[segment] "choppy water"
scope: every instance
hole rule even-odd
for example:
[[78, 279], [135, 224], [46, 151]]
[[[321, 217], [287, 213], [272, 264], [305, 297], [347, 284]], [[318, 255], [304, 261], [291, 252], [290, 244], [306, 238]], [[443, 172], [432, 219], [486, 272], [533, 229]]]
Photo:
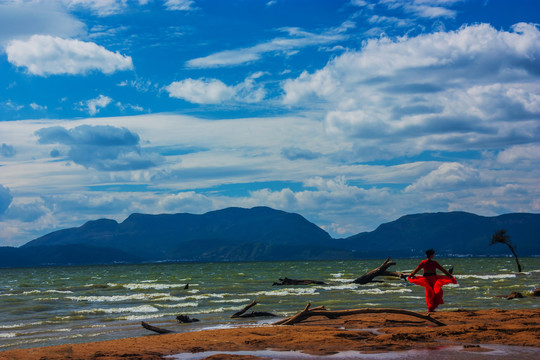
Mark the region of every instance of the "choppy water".
[[[253, 300], [260, 303], [251, 310], [271, 312], [280, 316], [287, 316], [301, 311], [308, 302], [316, 306], [323, 305], [332, 310], [371, 307], [387, 307], [421, 311], [425, 310], [424, 289], [399, 279], [381, 278], [385, 282], [363, 285], [351, 284], [352, 280], [381, 264], [383, 260], [356, 260], [351, 261], [209, 263], [192, 263], [30, 268], [24, 269], [0, 269], [0, 350], [112, 339], [151, 334], [140, 326], [141, 320], [179, 332], [213, 328], [238, 326], [248, 323], [275, 322], [275, 318], [249, 321], [230, 319], [231, 315]], [[513, 300], [497, 297], [518, 291], [526, 295], [540, 285], [540, 258], [520, 258], [525, 270], [520, 274], [515, 273], [516, 266], [513, 258], [446, 258], [437, 260], [447, 268], [454, 265], [458, 285], [445, 285], [445, 303], [440, 310], [499, 308], [503, 309], [538, 308], [540, 299], [532, 296]], [[328, 285], [288, 286], [272, 286], [273, 282], [284, 277], [325, 281]], [[420, 259], [396, 259], [397, 264], [388, 270], [411, 271]], [[198, 323], [180, 324], [174, 319], [179, 313], [200, 319]], [[189, 288], [183, 289], [188, 282]]]

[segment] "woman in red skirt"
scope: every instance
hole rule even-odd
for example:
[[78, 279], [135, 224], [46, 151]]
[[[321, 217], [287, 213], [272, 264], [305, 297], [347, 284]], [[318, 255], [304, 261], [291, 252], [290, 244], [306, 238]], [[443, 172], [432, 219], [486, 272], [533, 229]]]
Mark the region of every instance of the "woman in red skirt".
[[[435, 253], [433, 249], [426, 250], [427, 259], [422, 261], [412, 273], [408, 277], [409, 282], [425, 287], [426, 301], [427, 307], [429, 312], [434, 312], [439, 305], [444, 303], [442, 286], [451, 283], [456, 284], [457, 282], [455, 278], [436, 261], [432, 260]], [[423, 276], [414, 276], [421, 269], [425, 270]], [[436, 270], [438, 269], [443, 272], [446, 276], [437, 275]]]

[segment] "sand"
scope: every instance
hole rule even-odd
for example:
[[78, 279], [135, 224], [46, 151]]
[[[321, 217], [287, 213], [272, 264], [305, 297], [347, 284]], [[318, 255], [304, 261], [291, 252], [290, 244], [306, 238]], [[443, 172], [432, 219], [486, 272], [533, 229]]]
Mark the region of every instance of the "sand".
[[[149, 332], [147, 336], [108, 341], [79, 344], [68, 344], [57, 346], [28, 349], [12, 350], [0, 352], [0, 359], [21, 360], [92, 359], [107, 360], [130, 359], [151, 360], [164, 359], [164, 356], [185, 353], [198, 353], [210, 351], [253, 351], [270, 349], [283, 351], [294, 350], [313, 355], [328, 355], [345, 351], [378, 352], [400, 351], [414, 349], [434, 349], [446, 346], [459, 347], [459, 351], [471, 351], [478, 352], [491, 350], [481, 345], [496, 344], [530, 347], [534, 355], [537, 350], [540, 358], [540, 309], [514, 310], [470, 310], [442, 311], [434, 313], [432, 317], [448, 325], [439, 326], [418, 318], [397, 314], [362, 314], [330, 320], [322, 317], [310, 318], [303, 322], [292, 326], [270, 326], [246, 327], [160, 335]], [[206, 359], [259, 359], [255, 353], [248, 355], [220, 355], [202, 356]]]

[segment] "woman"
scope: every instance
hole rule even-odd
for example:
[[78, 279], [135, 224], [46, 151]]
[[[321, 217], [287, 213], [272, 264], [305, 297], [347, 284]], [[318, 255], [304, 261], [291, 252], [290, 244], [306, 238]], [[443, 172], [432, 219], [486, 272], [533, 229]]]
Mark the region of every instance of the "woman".
[[[434, 312], [439, 305], [444, 303], [442, 286], [451, 283], [457, 284], [456, 279], [436, 261], [432, 260], [435, 253], [433, 249], [426, 250], [427, 259], [422, 261], [412, 273], [408, 277], [409, 282], [425, 287], [426, 301], [428, 312]], [[425, 270], [423, 276], [416, 277], [415, 274], [421, 269]], [[443, 272], [446, 276], [437, 275], [435, 271], [438, 269]]]

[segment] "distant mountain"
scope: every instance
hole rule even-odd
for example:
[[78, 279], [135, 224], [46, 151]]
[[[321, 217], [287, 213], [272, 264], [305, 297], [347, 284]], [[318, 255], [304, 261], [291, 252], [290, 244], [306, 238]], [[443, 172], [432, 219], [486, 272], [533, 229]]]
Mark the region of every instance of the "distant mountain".
[[439, 255], [451, 256], [466, 255], [478, 256], [489, 255], [510, 255], [508, 247], [502, 244], [488, 246], [492, 235], [497, 230], [506, 229], [517, 249], [518, 256], [525, 256], [540, 255], [540, 214], [520, 213], [507, 214], [494, 217], [486, 217], [464, 212], [446, 212], [444, 213], [428, 213], [409, 215], [404, 216], [394, 221], [380, 225], [375, 231], [362, 233], [349, 237], [341, 242], [341, 248], [351, 249], [358, 253], [371, 256], [376, 253], [405, 257], [421, 255], [427, 248], [434, 248]]
[[200, 215], [183, 213], [155, 215], [133, 214], [121, 223], [107, 219], [90, 221], [80, 227], [61, 230], [51, 233], [25, 244], [21, 249], [26, 249], [36, 246], [50, 246], [83, 244], [87, 246], [112, 248], [140, 258], [146, 261], [218, 261], [291, 259], [341, 257], [347, 257], [348, 250], [332, 250], [332, 239], [328, 233], [299, 215], [264, 207], [256, 207], [251, 209], [229, 208]]
[[340, 259], [384, 257], [421, 257], [425, 249], [434, 247], [439, 256], [466, 255], [478, 256], [489, 255], [510, 255], [508, 248], [500, 244], [488, 246], [491, 235], [497, 230], [506, 229], [516, 245], [519, 256], [540, 255], [540, 214], [510, 214], [493, 217], [484, 217], [464, 212], [432, 213], [408, 215], [394, 221], [380, 225], [375, 231], [362, 233], [343, 239], [334, 239], [326, 232], [300, 215], [263, 207], [256, 207], [251, 209], [229, 208], [198, 215], [185, 213], [153, 215], [133, 214], [121, 223], [108, 219], [90, 221], [79, 227], [55, 231], [32, 241], [19, 248], [0, 247], [0, 267], [76, 264], [98, 264], [126, 262], [185, 261], [250, 261]]

